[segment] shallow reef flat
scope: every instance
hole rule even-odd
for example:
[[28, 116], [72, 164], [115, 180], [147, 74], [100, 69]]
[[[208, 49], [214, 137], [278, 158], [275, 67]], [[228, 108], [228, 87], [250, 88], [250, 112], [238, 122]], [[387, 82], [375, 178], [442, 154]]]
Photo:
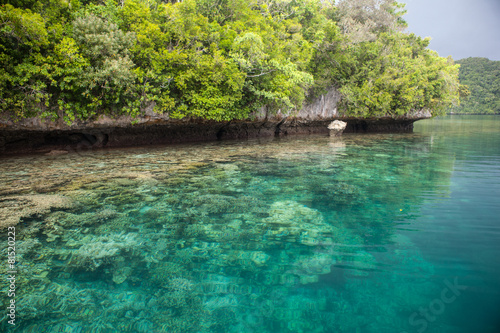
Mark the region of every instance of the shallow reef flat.
[[[391, 332], [406, 326], [408, 314], [442, 288], [431, 280], [435, 270], [409, 238], [401, 232], [399, 225], [418, 216], [423, 191], [434, 190], [445, 196], [453, 161], [442, 156], [424, 135], [348, 135], [342, 138], [318, 136], [290, 139], [231, 142], [136, 149], [88, 151], [57, 156], [26, 156], [0, 160], [0, 212], [2, 227], [15, 226], [17, 233], [17, 297], [18, 331], [123, 332]], [[2, 308], [10, 301], [3, 292], [0, 297]], [[6, 237], [2, 237], [1, 250], [6, 249]], [[2, 278], [0, 289], [5, 290], [7, 281]]]

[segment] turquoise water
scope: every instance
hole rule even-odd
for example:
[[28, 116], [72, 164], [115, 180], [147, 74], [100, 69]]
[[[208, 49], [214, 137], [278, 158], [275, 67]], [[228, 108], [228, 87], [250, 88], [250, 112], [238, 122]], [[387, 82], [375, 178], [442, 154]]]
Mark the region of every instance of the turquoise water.
[[345, 135], [341, 138], [316, 136], [102, 151], [79, 151], [60, 156], [27, 156], [0, 159], [0, 224], [16, 226], [16, 326], [9, 325], [6, 315], [9, 302], [7, 274], [7, 229], [0, 234], [3, 276], [0, 283], [1, 331], [32, 332], [402, 332], [500, 332], [500, 116], [455, 116], [417, 122], [414, 134]]

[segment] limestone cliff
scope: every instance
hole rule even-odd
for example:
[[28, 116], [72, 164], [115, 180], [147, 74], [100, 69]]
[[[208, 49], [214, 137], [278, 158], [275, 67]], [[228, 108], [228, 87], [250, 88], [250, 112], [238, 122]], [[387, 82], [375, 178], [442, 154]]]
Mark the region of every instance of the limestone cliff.
[[113, 147], [203, 141], [226, 139], [240, 139], [264, 136], [321, 133], [328, 133], [327, 125], [333, 120], [340, 119], [348, 123], [345, 132], [412, 132], [413, 122], [420, 119], [429, 118], [432, 114], [427, 110], [422, 110], [400, 117], [358, 118], [340, 116], [337, 107], [340, 97], [338, 90], [332, 89], [327, 93], [320, 96], [297, 112], [270, 114], [267, 109], [263, 108], [245, 120], [218, 122], [199, 119], [170, 119], [168, 114], [155, 114], [151, 108], [144, 110], [143, 115], [134, 121], [128, 116], [113, 118], [103, 116], [93, 121], [77, 121], [69, 125], [61, 120], [51, 121], [34, 118], [24, 119], [16, 122], [7, 118], [0, 118], [0, 154], [5, 154], [34, 152], [47, 152], [54, 149], [78, 149], [100, 147]]

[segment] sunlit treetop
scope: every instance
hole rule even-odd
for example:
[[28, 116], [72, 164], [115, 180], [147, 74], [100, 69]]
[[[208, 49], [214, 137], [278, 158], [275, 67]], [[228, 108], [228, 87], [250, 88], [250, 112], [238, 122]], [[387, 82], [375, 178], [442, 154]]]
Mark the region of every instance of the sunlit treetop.
[[0, 106], [4, 113], [15, 118], [35, 116], [62, 119], [69, 123], [78, 119], [93, 119], [103, 114], [114, 116], [128, 114], [134, 117], [151, 108], [157, 113], [168, 113], [171, 118], [196, 117], [221, 121], [246, 118], [264, 105], [270, 112], [281, 110], [299, 110], [307, 100], [336, 87], [342, 94], [341, 113], [363, 117], [404, 114], [416, 109], [427, 108], [437, 113], [452, 104], [458, 104], [458, 66], [427, 49], [428, 40], [401, 32], [406, 25], [402, 18], [404, 6], [392, 0], [346, 0], [336, 3], [318, 0], [196, 0], [174, 1], [144, 0], [107, 0], [95, 1], [73, 0], [16, 0], [0, 5]]

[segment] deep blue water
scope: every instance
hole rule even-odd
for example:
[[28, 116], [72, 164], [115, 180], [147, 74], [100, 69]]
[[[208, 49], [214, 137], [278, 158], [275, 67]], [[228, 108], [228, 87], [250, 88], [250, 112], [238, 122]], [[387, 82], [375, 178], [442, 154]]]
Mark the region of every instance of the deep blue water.
[[[454, 116], [416, 122], [414, 134], [345, 135], [341, 138], [316, 136], [114, 150], [78, 151], [63, 156], [27, 156], [0, 159], [0, 219], [3, 226], [16, 224], [16, 326], [10, 325], [3, 314], [1, 331], [32, 332], [373, 332], [500, 333], [500, 116]], [[7, 229], [0, 233], [3, 275], [0, 302], [5, 315], [9, 303], [7, 273]]]

